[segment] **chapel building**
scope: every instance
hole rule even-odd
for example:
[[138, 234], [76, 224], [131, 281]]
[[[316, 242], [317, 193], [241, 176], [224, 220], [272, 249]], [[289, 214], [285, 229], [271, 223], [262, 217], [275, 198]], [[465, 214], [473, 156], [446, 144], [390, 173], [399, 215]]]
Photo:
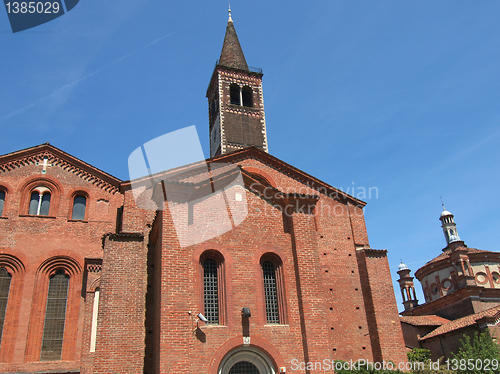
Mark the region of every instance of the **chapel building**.
[[411, 270], [402, 262], [398, 268], [399, 281], [405, 309], [400, 316], [406, 348], [425, 348], [430, 350], [432, 359], [435, 360], [441, 357], [452, 358], [452, 354], [457, 351], [465, 334], [470, 335], [488, 330], [496, 340], [500, 335], [500, 260], [500, 253], [472, 248], [468, 247], [459, 236], [453, 214], [446, 210], [443, 205], [443, 210], [439, 218], [446, 242], [441, 254], [428, 262], [415, 272], [415, 276], [421, 283], [425, 300], [420, 306], [416, 297]]

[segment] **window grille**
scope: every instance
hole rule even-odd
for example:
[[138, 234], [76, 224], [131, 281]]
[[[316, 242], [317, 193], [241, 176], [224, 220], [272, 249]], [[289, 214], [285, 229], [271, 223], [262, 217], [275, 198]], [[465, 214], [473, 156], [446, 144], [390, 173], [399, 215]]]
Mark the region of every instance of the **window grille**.
[[219, 324], [219, 310], [218, 279], [218, 275], [217, 262], [213, 259], [207, 259], [203, 262], [204, 276], [204, 306], [205, 316], [210, 324]]
[[266, 315], [268, 324], [279, 324], [280, 322], [279, 318], [278, 299], [276, 276], [276, 269], [274, 264], [270, 261], [266, 261], [262, 263], [264, 282], [265, 301], [266, 307]]
[[12, 277], [5, 268], [0, 268], [0, 344], [1, 340], [3, 329], [5, 317], [7, 305], [9, 294], [11, 279]]
[[86, 204], [86, 197], [84, 196], [75, 196], [73, 203], [72, 220], [84, 220], [85, 218]]
[[241, 361], [237, 363], [230, 369], [230, 370], [228, 374], [260, 374], [260, 372], [258, 368], [253, 364], [249, 362], [245, 361]]
[[63, 340], [69, 281], [69, 276], [65, 274], [61, 269], [56, 274], [50, 277], [46, 308], [45, 321], [42, 343], [41, 358], [42, 361], [53, 360], [61, 360]]

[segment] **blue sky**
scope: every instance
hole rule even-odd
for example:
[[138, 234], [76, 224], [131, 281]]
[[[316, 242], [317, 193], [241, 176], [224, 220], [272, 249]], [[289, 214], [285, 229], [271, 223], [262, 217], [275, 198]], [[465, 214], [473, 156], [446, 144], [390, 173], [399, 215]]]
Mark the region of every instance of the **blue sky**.
[[[414, 271], [440, 253], [445, 244], [439, 221], [442, 195], [447, 209], [454, 213], [460, 236], [469, 247], [499, 251], [500, 122], [499, 90], [500, 86], [500, 2], [496, 1], [294, 1], [282, 2], [233, 0], [231, 4], [236, 30], [249, 65], [262, 68], [269, 150], [273, 155], [368, 202], [365, 213], [371, 248], [388, 249], [393, 279], [401, 258]], [[227, 1], [163, 2], [142, 0], [113, 2], [92, 0], [82, 0], [71, 12], [49, 23], [12, 35], [5, 10], [0, 11], [0, 44], [2, 52], [0, 86], [0, 155], [47, 142], [122, 179], [128, 179], [127, 158], [136, 147], [165, 133], [196, 124], [205, 152], [208, 156], [208, 108], [205, 94], [213, 68], [220, 54], [227, 21]], [[420, 301], [424, 301], [420, 285], [416, 284]], [[373, 187], [371, 197], [361, 193]], [[401, 310], [399, 288], [395, 294]]]

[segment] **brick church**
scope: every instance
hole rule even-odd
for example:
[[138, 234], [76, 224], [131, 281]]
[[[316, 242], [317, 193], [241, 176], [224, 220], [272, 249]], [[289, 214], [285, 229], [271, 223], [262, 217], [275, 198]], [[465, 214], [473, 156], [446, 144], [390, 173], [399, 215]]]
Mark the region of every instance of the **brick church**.
[[[262, 71], [248, 67], [230, 16], [221, 54], [207, 89], [209, 113], [210, 159], [160, 172], [161, 183], [144, 183], [139, 199], [131, 181], [122, 181], [47, 143], [0, 156], [0, 373], [203, 373], [216, 374], [323, 373], [316, 363], [331, 360], [357, 360], [406, 362], [403, 337], [392, 285], [386, 250], [370, 249], [363, 213], [365, 203], [269, 154], [263, 100]], [[206, 235], [212, 221], [224, 213], [230, 223], [215, 235]], [[244, 219], [237, 221], [233, 201], [246, 202]], [[139, 201], [144, 195], [158, 208], [146, 209]], [[241, 189], [232, 195], [230, 185], [238, 177]], [[222, 210], [203, 209], [217, 200]]]
[[411, 270], [403, 263], [398, 267], [399, 281], [405, 309], [401, 314], [401, 321], [406, 347], [430, 349], [433, 361], [443, 356], [448, 359], [460, 348], [464, 333], [471, 336], [476, 332], [488, 330], [495, 339], [500, 338], [500, 253], [472, 248], [468, 247], [459, 236], [453, 214], [446, 210], [443, 205], [443, 211], [439, 217], [446, 242], [441, 254], [428, 262], [416, 271], [415, 275], [422, 285], [425, 301], [420, 306], [416, 297], [413, 280], [410, 274]]

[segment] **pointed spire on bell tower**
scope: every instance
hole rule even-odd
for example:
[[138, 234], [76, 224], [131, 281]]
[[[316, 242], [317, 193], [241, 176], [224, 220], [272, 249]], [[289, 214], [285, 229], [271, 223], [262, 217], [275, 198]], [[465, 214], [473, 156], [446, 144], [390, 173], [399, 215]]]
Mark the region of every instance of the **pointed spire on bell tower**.
[[262, 87], [262, 70], [257, 68], [249, 68], [242, 50], [235, 30], [230, 7], [229, 16], [221, 54], [213, 72], [207, 92], [209, 110], [210, 157], [214, 157], [253, 146], [268, 153], [267, 137]]
[[223, 46], [220, 57], [219, 61], [219, 65], [232, 68], [249, 71], [248, 66], [236, 33], [233, 22], [231, 14], [231, 10], [229, 7], [229, 16]]

